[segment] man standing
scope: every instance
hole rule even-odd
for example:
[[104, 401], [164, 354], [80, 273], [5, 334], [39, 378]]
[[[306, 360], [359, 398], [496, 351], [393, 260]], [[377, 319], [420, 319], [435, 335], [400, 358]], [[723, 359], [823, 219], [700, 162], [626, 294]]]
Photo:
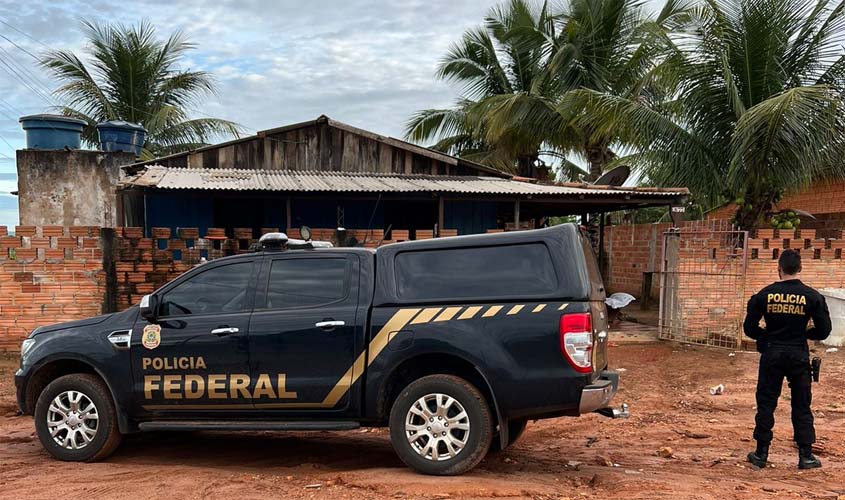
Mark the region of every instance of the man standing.
[[[791, 414], [795, 440], [799, 450], [798, 469], [809, 469], [821, 467], [821, 462], [812, 454], [811, 445], [816, 441], [811, 406], [811, 372], [807, 340], [823, 340], [831, 333], [831, 321], [824, 297], [815, 290], [803, 284], [798, 278], [801, 268], [801, 256], [796, 250], [787, 249], [782, 252], [778, 261], [778, 269], [780, 280], [764, 288], [749, 300], [743, 328], [746, 335], [757, 341], [757, 349], [761, 354], [756, 395], [757, 407], [756, 424], [753, 436], [757, 443], [757, 450], [748, 454], [748, 461], [759, 467], [766, 467], [769, 447], [773, 436], [774, 413], [781, 390], [784, 377], [788, 380], [791, 391]], [[765, 329], [759, 325], [760, 318], [765, 318]], [[813, 327], [807, 329], [810, 318], [813, 322]]]

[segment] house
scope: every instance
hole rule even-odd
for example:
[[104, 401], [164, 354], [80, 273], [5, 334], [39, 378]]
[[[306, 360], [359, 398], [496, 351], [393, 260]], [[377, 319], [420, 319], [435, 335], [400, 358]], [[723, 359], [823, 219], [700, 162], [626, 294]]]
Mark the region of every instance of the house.
[[117, 186], [117, 225], [145, 227], [148, 233], [152, 227], [197, 227], [202, 231], [208, 228], [251, 228], [257, 233], [262, 228], [273, 227], [288, 230], [305, 225], [320, 228], [346, 227], [390, 232], [397, 229], [406, 238], [451, 234], [466, 234], [540, 226], [547, 217], [682, 204], [688, 195], [687, 189], [629, 188], [541, 182], [535, 179], [518, 178], [490, 167], [347, 125], [322, 115], [314, 120], [266, 130], [251, 136], [182, 153], [123, 166], [123, 174]]

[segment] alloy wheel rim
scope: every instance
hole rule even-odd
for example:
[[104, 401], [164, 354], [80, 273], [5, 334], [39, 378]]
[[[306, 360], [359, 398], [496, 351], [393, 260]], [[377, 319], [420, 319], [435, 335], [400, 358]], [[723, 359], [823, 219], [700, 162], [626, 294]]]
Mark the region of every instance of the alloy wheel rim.
[[77, 450], [82, 449], [89, 445], [96, 435], [99, 427], [99, 416], [98, 411], [90, 397], [80, 391], [70, 390], [61, 393], [54, 398], [48, 409], [46, 418], [48, 431], [57, 445], [68, 450]]
[[405, 431], [406, 437], [412, 449], [419, 455], [428, 460], [435, 461], [442, 461], [451, 459], [461, 453], [465, 447], [470, 434], [470, 424], [468, 415], [461, 403], [451, 396], [440, 393], [432, 393], [421, 397], [413, 403], [407, 413], [405, 421]]

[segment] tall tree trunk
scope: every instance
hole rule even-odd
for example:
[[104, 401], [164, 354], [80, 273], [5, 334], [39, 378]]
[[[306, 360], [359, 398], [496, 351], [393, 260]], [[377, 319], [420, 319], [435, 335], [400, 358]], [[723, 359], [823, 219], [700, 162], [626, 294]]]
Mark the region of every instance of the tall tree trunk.
[[745, 190], [742, 196], [742, 204], [738, 206], [737, 210], [734, 217], [734, 223], [742, 230], [753, 230], [766, 218], [770, 216], [776, 202], [781, 199], [783, 192], [782, 190], [764, 183], [752, 182]]
[[603, 174], [607, 164], [613, 159], [614, 155], [606, 145], [602, 144], [589, 144], [584, 148], [589, 165], [589, 172], [584, 180], [591, 183], [594, 182]]
[[749, 231], [755, 229], [763, 217], [769, 214], [773, 207], [773, 200], [768, 198], [764, 199], [754, 199], [746, 198], [745, 205], [739, 206], [735, 215], [734, 220], [739, 229]]
[[534, 170], [535, 164], [539, 156], [535, 154], [533, 155], [521, 155], [517, 157], [517, 175], [521, 177], [534, 177]]

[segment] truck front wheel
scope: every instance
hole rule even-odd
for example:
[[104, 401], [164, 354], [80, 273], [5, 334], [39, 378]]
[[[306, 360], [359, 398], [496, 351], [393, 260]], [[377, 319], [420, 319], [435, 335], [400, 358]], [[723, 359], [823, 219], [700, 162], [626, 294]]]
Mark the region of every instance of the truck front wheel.
[[484, 396], [472, 384], [461, 378], [450, 375], [432, 375], [418, 379], [407, 386], [400, 394], [392, 406], [390, 417], [391, 442], [397, 454], [405, 464], [423, 474], [440, 475], [459, 475], [475, 467], [484, 457], [489, 449], [492, 437], [492, 416]]
[[60, 377], [49, 384], [38, 397], [34, 413], [36, 432], [44, 448], [55, 458], [66, 461], [84, 461], [88, 462], [100, 460], [111, 454], [121, 442], [121, 435], [118, 429], [115, 409], [109, 391], [98, 377], [88, 374], [72, 374]]

